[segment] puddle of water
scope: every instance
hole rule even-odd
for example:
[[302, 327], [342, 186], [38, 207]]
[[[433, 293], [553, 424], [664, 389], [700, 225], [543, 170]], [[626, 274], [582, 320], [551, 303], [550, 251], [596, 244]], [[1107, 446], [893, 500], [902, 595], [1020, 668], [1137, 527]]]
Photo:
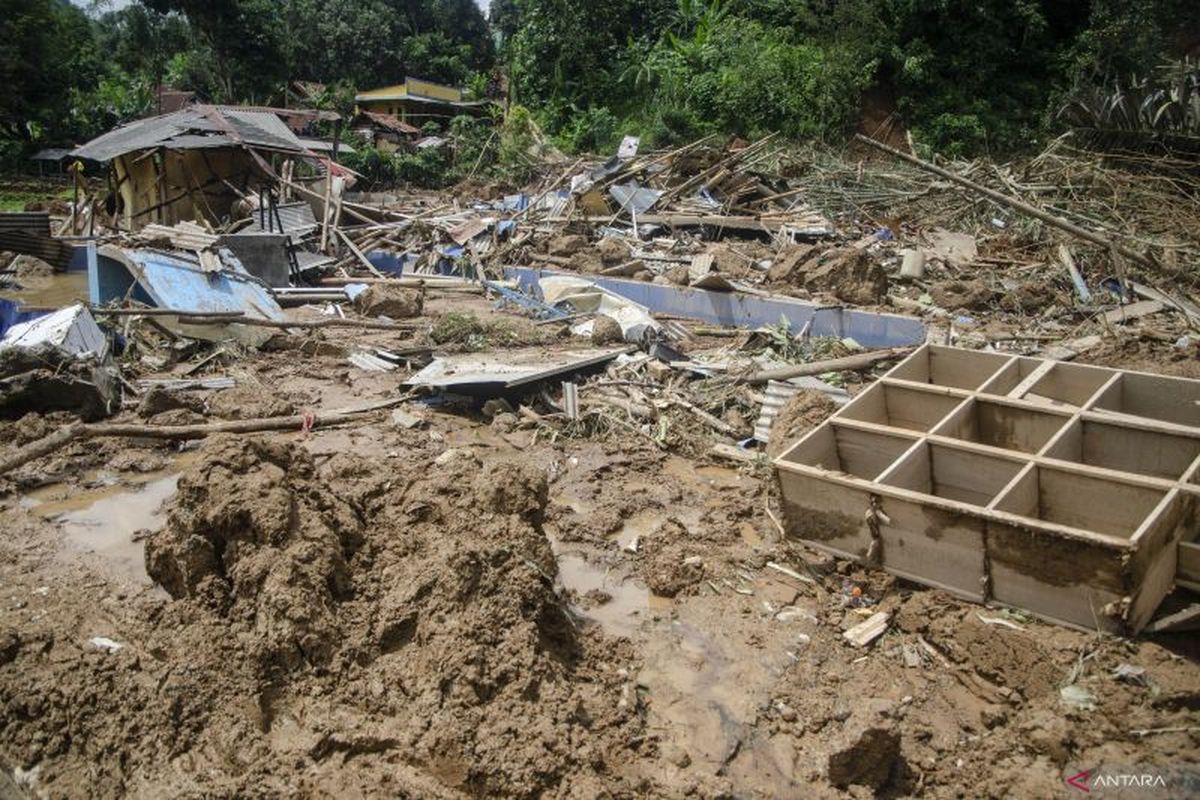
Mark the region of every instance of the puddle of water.
[[750, 480], [738, 473], [736, 469], [718, 466], [698, 466], [687, 460], [676, 456], [667, 459], [663, 472], [682, 481], [709, 488], [743, 487], [750, 485]]
[[134, 533], [140, 529], [158, 530], [165, 521], [164, 503], [175, 493], [182, 463], [187, 460], [186, 456], [176, 460], [170, 469], [141, 475], [131, 481], [118, 483], [113, 476], [99, 473], [88, 476], [88, 483], [104, 483], [96, 488], [80, 490], [61, 484], [48, 485], [27, 493], [21, 500], [21, 505], [32, 513], [56, 521], [66, 535], [66, 548], [70, 553], [96, 555], [104, 568], [116, 575], [147, 585], [152, 583], [145, 570], [142, 542], [133, 540]]
[[590, 559], [586, 550], [580, 549], [565, 550], [555, 538], [551, 537], [552, 548], [556, 557], [560, 581], [563, 587], [583, 595], [595, 589], [611, 597], [606, 603], [574, 608], [577, 614], [600, 625], [608, 633], [620, 636], [632, 637], [651, 611], [665, 611], [672, 607], [672, 600], [655, 595], [638, 579], [627, 574], [619, 567], [610, 568]]
[[657, 511], [648, 510], [636, 513], [624, 522], [621, 528], [616, 535], [616, 540], [619, 547], [623, 549], [627, 548], [636, 540], [642, 540], [653, 534], [667, 519], [666, 515]]
[[46, 276], [33, 276], [17, 279], [21, 288], [4, 288], [0, 293], [0, 297], [17, 301], [24, 306], [38, 308], [60, 308], [78, 302], [86, 302], [88, 298], [87, 276], [85, 271], [84, 272], [56, 273]]

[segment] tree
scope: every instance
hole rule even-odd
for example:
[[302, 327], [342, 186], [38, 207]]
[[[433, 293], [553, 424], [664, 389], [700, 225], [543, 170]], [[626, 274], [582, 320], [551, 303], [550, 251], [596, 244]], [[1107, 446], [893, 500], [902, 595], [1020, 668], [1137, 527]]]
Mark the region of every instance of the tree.
[[94, 80], [101, 68], [89, 21], [81, 11], [64, 0], [0, 0], [0, 84], [5, 88], [0, 94], [0, 136], [10, 140], [60, 139], [71, 133], [67, 120], [69, 91], [72, 86]]

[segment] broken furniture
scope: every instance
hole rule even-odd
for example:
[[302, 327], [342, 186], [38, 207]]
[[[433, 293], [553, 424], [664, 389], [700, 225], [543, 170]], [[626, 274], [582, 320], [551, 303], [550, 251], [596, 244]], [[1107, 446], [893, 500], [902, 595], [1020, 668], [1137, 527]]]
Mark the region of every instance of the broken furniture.
[[[285, 319], [281, 308], [268, 287], [248, 273], [231, 254], [221, 258], [217, 270], [206, 270], [198, 257], [180, 252], [166, 253], [155, 250], [135, 250], [106, 245], [97, 249], [94, 267], [89, 270], [89, 294], [92, 305], [132, 300], [154, 307], [211, 316], [222, 312], [278, 322]], [[270, 330], [225, 322], [213, 325], [181, 321], [171, 326], [185, 336], [217, 341], [233, 338], [249, 346], [256, 346], [273, 334]]]
[[825, 552], [882, 567], [892, 573], [979, 602], [990, 600], [1028, 610], [1044, 618], [1093, 630], [1138, 633], [1176, 582], [1199, 581], [1196, 507], [1200, 494], [1200, 381], [926, 344], [774, 461], [781, 490], [787, 533]]

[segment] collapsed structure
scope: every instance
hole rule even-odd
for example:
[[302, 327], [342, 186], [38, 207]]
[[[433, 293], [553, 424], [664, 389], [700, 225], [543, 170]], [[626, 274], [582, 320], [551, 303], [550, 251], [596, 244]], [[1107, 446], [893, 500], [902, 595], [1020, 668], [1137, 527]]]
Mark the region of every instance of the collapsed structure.
[[[1081, 163], [1057, 148], [1020, 167], [970, 165], [886, 164], [731, 140], [645, 153], [632, 136], [609, 158], [543, 161], [529, 186], [472, 182], [449, 192], [355, 192], [355, 178], [290, 117], [265, 109], [199, 109], [119, 130], [85, 146], [111, 163], [116, 203], [81, 184], [79, 201], [0, 218], [0, 247], [23, 254], [3, 274], [13, 300], [0, 301], [0, 480], [22, 493], [1, 511], [0, 576], [8, 594], [0, 645], [0, 778], [46, 794], [348, 792], [446, 796], [794, 796], [811, 793], [948, 798], [977, 793], [980, 771], [996, 773], [996, 796], [1049, 796], [1082, 764], [1112, 757], [1183, 759], [1195, 749], [1195, 675], [1185, 639], [1157, 639], [1200, 619], [1195, 509], [1200, 463], [1198, 310], [1184, 268], [1200, 254], [1200, 214], [1164, 211], [1156, 181]], [[1111, 231], [1133, 207], [1162, 265]], [[417, 126], [386, 119], [402, 146]], [[1062, 215], [1094, 225], [1079, 236]]]
[[137, 230], [152, 222], [171, 225], [184, 221], [197, 221], [221, 226], [234, 219], [233, 204], [266, 186], [276, 187], [281, 158], [306, 158], [318, 163], [323, 158], [310, 150], [280, 118], [281, 113], [293, 119], [334, 120], [339, 116], [330, 112], [238, 108], [222, 106], [195, 105], [166, 115], [137, 120], [103, 135], [72, 152], [72, 157], [110, 164], [110, 207], [105, 209], [111, 225], [119, 221], [125, 230]]

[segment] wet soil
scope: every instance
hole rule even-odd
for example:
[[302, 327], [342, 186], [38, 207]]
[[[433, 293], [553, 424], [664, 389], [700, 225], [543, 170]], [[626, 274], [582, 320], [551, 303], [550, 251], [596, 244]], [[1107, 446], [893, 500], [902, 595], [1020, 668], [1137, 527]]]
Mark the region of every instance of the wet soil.
[[[1127, 640], [1052, 626], [1000, 608], [984, 608], [784, 541], [767, 510], [778, 506], [769, 470], [662, 451], [634, 432], [551, 440], [532, 426], [491, 424], [478, 414], [408, 403], [424, 426], [394, 426], [387, 412], [353, 427], [209, 439], [187, 450], [136, 440], [86, 442], [24, 468], [4, 484], [0, 507], [0, 769], [29, 797], [234, 796], [737, 798], [814, 797], [1066, 797], [1064, 777], [1103, 764], [1178, 766], [1194, 761], [1200, 739], [1200, 649], [1189, 633]], [[336, 356], [287, 352], [249, 354], [231, 365], [239, 389], [205, 396], [205, 414], [267, 413], [275, 401], [295, 410], [341, 408], [396, 397], [405, 373], [362, 372]], [[891, 615], [888, 631], [866, 649], [850, 646], [841, 633], [879, 610]], [[0, 428], [6, 447], [39, 438], [62, 420], [31, 416]], [[349, 337], [335, 332], [309, 338], [338, 346], [355, 339], [401, 347], [389, 334]], [[1094, 698], [1083, 706], [1063, 699], [1068, 686]], [[802, 429], [825, 413], [805, 408], [795, 415]], [[1145, 670], [1136, 682], [1117, 677], [1121, 664]], [[430, 296], [424, 313], [444, 314], [446, 299]]]

